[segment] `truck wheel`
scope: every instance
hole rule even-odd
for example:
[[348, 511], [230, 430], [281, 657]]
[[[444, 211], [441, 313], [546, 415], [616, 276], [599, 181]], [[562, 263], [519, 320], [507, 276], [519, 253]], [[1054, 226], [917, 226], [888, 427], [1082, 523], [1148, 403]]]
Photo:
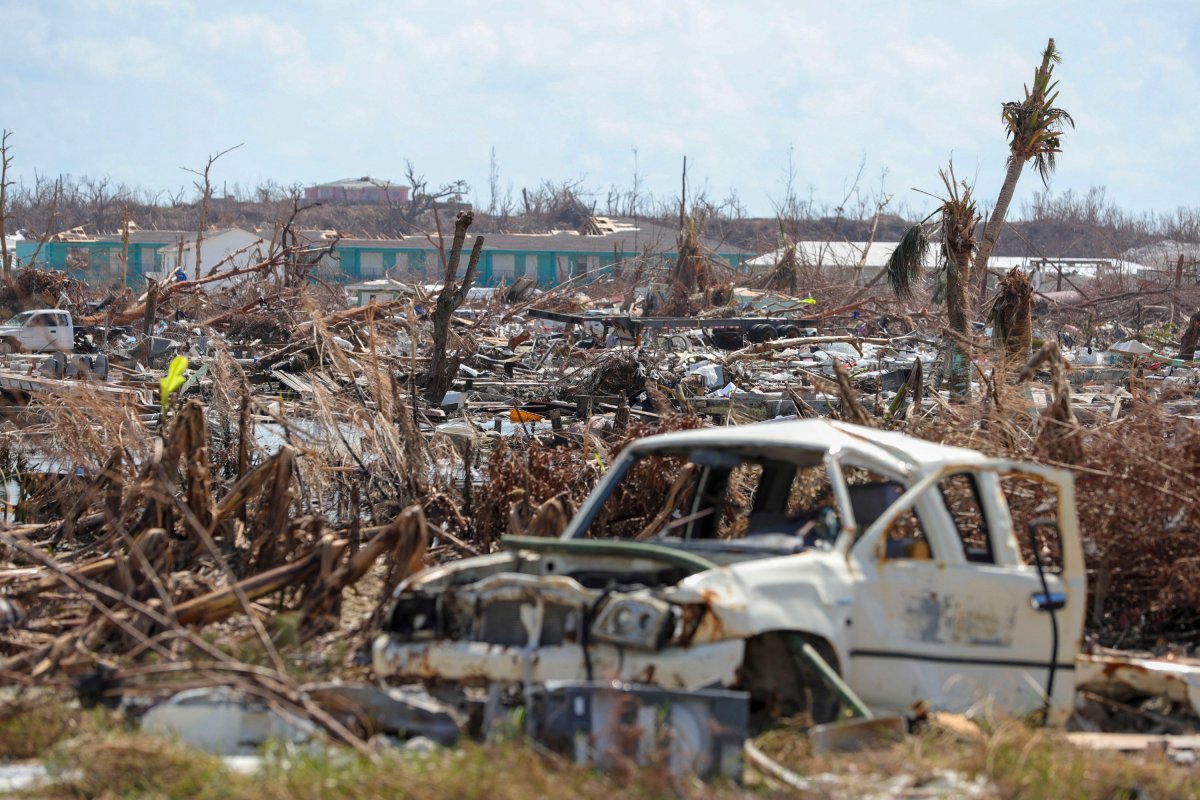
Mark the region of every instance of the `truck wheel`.
[[15, 343], [10, 339], [0, 339], [0, 355], [6, 355], [18, 352], [18, 349]]
[[671, 352], [683, 353], [690, 352], [690, 344], [688, 338], [682, 335], [673, 335], [669, 338], [670, 348]]
[[821, 639], [786, 631], [776, 631], [752, 637], [746, 641], [745, 657], [742, 669], [742, 689], [750, 694], [750, 726], [755, 731], [766, 730], [789, 718], [804, 717], [814, 725], [835, 721], [841, 708], [840, 699], [826, 684], [821, 675], [794, 652], [790, 638], [798, 637], [809, 642], [834, 669], [838, 668], [836, 656], [828, 643]]

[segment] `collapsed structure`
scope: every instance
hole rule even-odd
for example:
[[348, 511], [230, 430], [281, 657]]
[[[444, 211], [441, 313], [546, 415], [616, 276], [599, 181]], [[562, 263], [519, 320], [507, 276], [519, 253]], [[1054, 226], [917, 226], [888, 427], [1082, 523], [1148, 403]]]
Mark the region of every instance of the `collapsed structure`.
[[[259, 261], [203, 278], [155, 284], [143, 297], [97, 295], [55, 273], [19, 272], [11, 300], [87, 331], [73, 356], [18, 344], [0, 371], [9, 410], [1, 455], [10, 480], [1, 668], [32, 686], [67, 674], [86, 702], [124, 703], [132, 714], [183, 689], [230, 687], [359, 748], [372, 733], [452, 732], [493, 723], [513, 699], [553, 705], [552, 691], [585, 697], [579, 682], [619, 679], [665, 690], [746, 690], [749, 697], [712, 696], [768, 719], [801, 711], [827, 722], [839, 705], [891, 712], [966, 708], [985, 694], [1018, 715], [1040, 709], [1085, 728], [1124, 724], [1142, 698], [1165, 694], [1179, 720], [1196, 717], [1195, 673], [1179, 658], [1172, 676], [1148, 661], [1102, 654], [1097, 649], [1199, 645], [1200, 606], [1191, 579], [1198, 526], [1194, 480], [1200, 465], [1195, 334], [1177, 323], [1199, 299], [1191, 286], [1149, 285], [1154, 275], [1117, 273], [1077, 280], [1080, 303], [1016, 291], [1014, 320], [1042, 306], [1024, 349], [995, 348], [983, 330], [965, 337], [943, 329], [922, 298], [906, 301], [806, 269], [802, 291], [780, 291], [783, 264], [753, 279], [705, 250], [692, 228], [681, 232], [674, 261], [630, 259], [599, 280], [537, 291], [530, 281], [478, 291], [485, 242], [468, 243], [469, 214], [460, 215], [453, 239], [436, 247], [438, 276], [346, 292], [310, 279], [329, 249], [282, 240]], [[292, 670], [363, 680], [372, 645], [375, 678], [417, 679], [455, 691], [418, 699], [402, 690], [299, 683]], [[966, 403], [942, 390], [949, 341], [970, 357], [972, 387]], [[1170, 298], [1169, 305], [1128, 307], [1131, 294]], [[1097, 698], [1080, 703], [1074, 689], [1086, 684]]]

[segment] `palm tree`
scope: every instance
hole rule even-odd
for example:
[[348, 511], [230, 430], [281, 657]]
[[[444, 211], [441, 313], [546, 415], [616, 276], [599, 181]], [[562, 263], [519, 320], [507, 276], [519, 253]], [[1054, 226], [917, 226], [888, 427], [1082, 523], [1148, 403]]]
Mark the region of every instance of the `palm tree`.
[[1042, 55], [1041, 64], [1035, 71], [1032, 87], [1025, 85], [1025, 98], [1021, 101], [1004, 102], [1002, 109], [1002, 118], [1007, 130], [1010, 149], [1005, 180], [987, 224], [975, 260], [980, 272], [980, 303], [986, 294], [988, 260], [997, 241], [1019, 178], [1025, 165], [1032, 159], [1045, 185], [1056, 164], [1056, 155], [1061, 152], [1061, 139], [1065, 132], [1065, 124], [1074, 129], [1074, 122], [1066, 111], [1054, 106], [1058, 94], [1053, 76], [1053, 67], [1062, 60], [1052, 37]]
[[[925, 228], [934, 217], [939, 217], [934, 233], [940, 233], [942, 254], [945, 266], [945, 287], [944, 294], [950, 330], [967, 336], [970, 310], [967, 288], [972, 258], [976, 247], [975, 230], [979, 217], [969, 183], [956, 181], [952, 163], [947, 170], [938, 170], [946, 190], [946, 197], [939, 198], [940, 204], [929, 216], [909, 229], [890, 257], [887, 267], [889, 283], [898, 297], [910, 296], [913, 283], [922, 275], [930, 234]], [[966, 397], [969, 378], [969, 369], [965, 357], [959, 354], [959, 349], [952, 341], [948, 348], [951, 364], [951, 392], [954, 397]]]

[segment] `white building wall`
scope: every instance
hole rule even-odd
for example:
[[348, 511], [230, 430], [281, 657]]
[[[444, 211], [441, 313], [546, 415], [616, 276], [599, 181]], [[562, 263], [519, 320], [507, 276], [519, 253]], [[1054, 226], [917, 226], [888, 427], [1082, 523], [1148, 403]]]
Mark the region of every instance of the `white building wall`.
[[[201, 244], [201, 278], [219, 266], [218, 272], [224, 272], [249, 266], [267, 259], [271, 243], [258, 234], [235, 228], [211, 233], [204, 237]], [[162, 257], [162, 272], [169, 275], [182, 265], [189, 279], [195, 277], [195, 237], [184, 243], [181, 261], [178, 245], [167, 245], [159, 251]]]

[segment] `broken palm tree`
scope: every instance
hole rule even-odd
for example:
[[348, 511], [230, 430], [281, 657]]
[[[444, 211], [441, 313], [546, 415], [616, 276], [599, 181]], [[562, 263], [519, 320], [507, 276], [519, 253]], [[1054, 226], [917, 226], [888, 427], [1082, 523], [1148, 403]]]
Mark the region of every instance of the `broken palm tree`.
[[1081, 427], [1072, 410], [1070, 396], [1070, 387], [1066, 378], [1068, 367], [1056, 342], [1051, 341], [1046, 343], [1026, 364], [1018, 376], [1018, 381], [1028, 380], [1041, 368], [1049, 369], [1052, 380], [1052, 391], [1049, 402], [1039, 417], [1036, 442], [1038, 449], [1044, 456], [1061, 463], [1072, 464], [1077, 462], [1083, 457]]
[[1025, 272], [1018, 267], [1013, 267], [1001, 281], [998, 293], [992, 304], [991, 319], [993, 338], [1003, 362], [1008, 369], [1028, 359], [1032, 344], [1032, 322], [1033, 288]]
[[[890, 285], [899, 297], [910, 297], [913, 284], [923, 275], [930, 236], [925, 227], [936, 216], [944, 266], [945, 286], [944, 295], [950, 329], [964, 337], [969, 333], [970, 304], [967, 291], [972, 259], [975, 249], [975, 230], [979, 217], [969, 183], [957, 181], [951, 164], [947, 170], [938, 170], [946, 191], [939, 205], [929, 216], [909, 229], [889, 259], [887, 267]], [[952, 398], [961, 401], [966, 399], [969, 393], [970, 373], [969, 360], [954, 342], [947, 342], [946, 350], [950, 377]]]
[[1018, 181], [1026, 163], [1033, 161], [1045, 185], [1056, 164], [1056, 157], [1061, 151], [1061, 142], [1067, 126], [1074, 127], [1073, 118], [1064, 110], [1054, 106], [1058, 96], [1057, 81], [1053, 80], [1053, 69], [1062, 59], [1053, 39], [1049, 38], [1039, 66], [1035, 71], [1032, 84], [1026, 86], [1023, 100], [1004, 102], [1002, 109], [1002, 117], [1009, 140], [1009, 153], [1006, 176], [986, 226], [976, 259], [980, 277], [979, 301], [983, 302], [987, 287], [989, 258], [997, 241]]
[[667, 304], [662, 310], [663, 314], [669, 316], [685, 316], [698, 310], [692, 295], [704, 292], [716, 284], [716, 278], [710, 258], [703, 250], [699, 237], [700, 222], [690, 217], [685, 223], [680, 233], [678, 247], [678, 256], [669, 276], [670, 292]]

